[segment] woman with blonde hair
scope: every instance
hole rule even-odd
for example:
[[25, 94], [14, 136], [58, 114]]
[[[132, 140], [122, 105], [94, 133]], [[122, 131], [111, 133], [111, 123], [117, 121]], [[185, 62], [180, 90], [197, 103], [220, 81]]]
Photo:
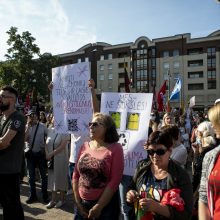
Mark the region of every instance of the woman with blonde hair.
[[[196, 141], [195, 143], [192, 143], [192, 148], [194, 152], [194, 154], [192, 166], [193, 173], [192, 178], [193, 185], [194, 197], [195, 210], [198, 210], [198, 198], [199, 196], [198, 191], [201, 177], [202, 169], [203, 157], [204, 159], [205, 154], [214, 148], [216, 143], [214, 131], [211, 122], [205, 121], [201, 123], [198, 126], [196, 133], [197, 134]], [[197, 215], [196, 211], [194, 214]]]
[[[201, 220], [220, 219], [220, 189], [219, 185], [220, 179], [220, 172], [218, 172], [220, 168], [220, 145], [219, 145], [210, 151], [206, 154], [203, 160], [202, 168], [202, 172], [199, 193], [199, 219]], [[215, 105], [208, 111], [208, 115], [209, 119], [212, 124], [217, 139], [220, 139], [220, 105]]]
[[165, 113], [162, 120], [162, 124], [161, 127], [172, 124], [174, 124], [174, 119], [171, 113], [170, 112], [166, 112], [168, 113]]

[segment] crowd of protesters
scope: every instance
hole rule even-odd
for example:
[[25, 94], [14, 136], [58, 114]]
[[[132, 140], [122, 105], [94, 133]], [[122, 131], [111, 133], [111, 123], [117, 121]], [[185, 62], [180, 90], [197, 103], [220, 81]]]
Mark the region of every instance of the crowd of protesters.
[[[185, 220], [192, 219], [220, 219], [220, 190], [219, 185], [220, 175], [218, 171], [220, 164], [219, 156], [220, 120], [220, 100], [215, 102], [207, 113], [198, 113], [189, 108], [181, 114], [176, 108], [169, 112], [159, 113], [156, 109], [152, 110], [146, 142], [143, 147], [147, 153], [147, 157], [138, 163], [133, 176], [123, 175], [124, 163], [122, 146], [118, 143], [119, 137], [114, 120], [110, 116], [100, 113], [94, 87], [94, 81], [90, 80], [88, 84], [91, 89], [92, 95], [94, 115], [89, 124], [90, 135], [85, 137], [72, 134], [58, 134], [54, 127], [54, 118], [52, 112], [37, 112], [33, 109], [24, 115], [15, 110], [17, 92], [13, 87], [7, 86], [0, 90], [0, 109], [2, 113], [0, 121], [0, 203], [3, 208], [3, 216], [5, 220], [24, 219], [22, 207], [20, 200], [20, 184], [23, 176], [27, 171], [30, 193], [26, 203], [30, 204], [38, 201], [35, 184], [36, 176], [40, 175], [42, 198], [47, 209], [62, 207], [65, 203], [65, 197], [67, 193], [73, 194], [75, 206], [74, 208], [74, 220], [95, 219], [105, 220], [114, 219], [134, 220], [149, 219], [181, 219]], [[20, 171], [21, 164], [25, 164], [23, 172]]]

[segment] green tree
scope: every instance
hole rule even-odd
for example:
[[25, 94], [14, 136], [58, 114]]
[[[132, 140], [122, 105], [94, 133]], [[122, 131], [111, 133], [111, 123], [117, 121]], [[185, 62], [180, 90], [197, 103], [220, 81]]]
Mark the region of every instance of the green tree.
[[35, 76], [36, 78], [36, 82], [38, 95], [42, 96], [45, 100], [49, 101], [49, 96], [48, 85], [51, 80], [52, 74], [52, 68], [59, 66], [61, 63], [60, 58], [56, 56], [52, 56], [52, 54], [50, 53], [45, 53], [41, 55], [37, 61], [36, 72]]
[[[40, 48], [34, 43], [35, 39], [30, 32], [26, 31], [21, 34], [18, 33], [18, 29], [15, 27], [11, 27], [9, 31], [6, 32], [9, 37], [7, 43], [9, 47], [5, 56], [7, 61], [3, 62], [0, 62], [0, 85], [8, 85], [10, 84], [17, 88], [24, 101], [24, 99], [28, 92], [35, 91], [34, 94], [35, 94], [34, 99], [37, 99], [39, 96], [47, 99], [49, 98], [48, 94], [49, 92], [47, 88], [48, 83], [51, 81], [51, 68], [58, 66], [60, 63], [58, 57], [53, 56], [50, 53], [40, 54]], [[34, 103], [37, 100], [33, 100]]]
[[[17, 28], [15, 27], [11, 27], [9, 31], [6, 32], [9, 36], [7, 43], [9, 46], [6, 56], [7, 60], [6, 62], [9, 63], [9, 66], [14, 67], [10, 70], [12, 71], [10, 79], [12, 80], [12, 84], [17, 88], [20, 94], [25, 94], [30, 90], [33, 85], [32, 84], [33, 76], [31, 75], [36, 65], [36, 61], [32, 58], [38, 58], [40, 54], [40, 50], [38, 46], [34, 44], [35, 38], [30, 35], [32, 34], [27, 31], [23, 32], [21, 35], [17, 32]], [[5, 77], [8, 77], [8, 74], [5, 74]]]

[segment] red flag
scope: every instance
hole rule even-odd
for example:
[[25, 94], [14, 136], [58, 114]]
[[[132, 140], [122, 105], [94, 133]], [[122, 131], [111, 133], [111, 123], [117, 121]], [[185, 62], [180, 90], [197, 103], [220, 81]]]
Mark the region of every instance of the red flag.
[[27, 114], [30, 109], [30, 94], [27, 94], [26, 97], [25, 105], [24, 109], [24, 113]]
[[124, 76], [125, 90], [126, 93], [130, 93], [130, 89], [129, 86], [131, 82], [130, 81], [128, 75], [128, 73], [125, 67], [124, 70]]
[[164, 95], [166, 92], [166, 81], [164, 81], [164, 82], [158, 93], [157, 98], [158, 106], [158, 110], [159, 112], [163, 111], [164, 107]]

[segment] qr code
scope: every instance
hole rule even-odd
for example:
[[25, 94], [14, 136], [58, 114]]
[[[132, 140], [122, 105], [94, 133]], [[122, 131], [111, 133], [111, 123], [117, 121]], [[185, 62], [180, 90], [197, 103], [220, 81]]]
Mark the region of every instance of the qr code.
[[67, 120], [68, 124], [68, 130], [74, 132], [75, 132], [79, 131], [78, 122], [78, 120], [76, 119], [69, 119]]

